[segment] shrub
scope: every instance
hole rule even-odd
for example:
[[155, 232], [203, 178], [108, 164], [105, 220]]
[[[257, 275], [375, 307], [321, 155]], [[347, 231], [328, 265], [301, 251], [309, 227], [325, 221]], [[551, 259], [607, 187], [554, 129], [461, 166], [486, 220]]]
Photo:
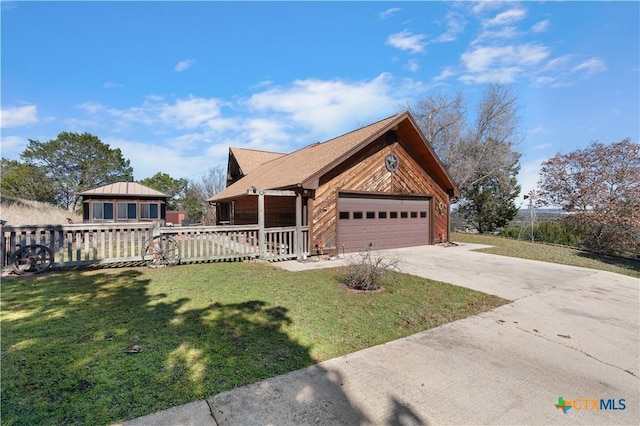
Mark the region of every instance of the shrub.
[[365, 291], [371, 291], [380, 289], [382, 280], [387, 273], [391, 270], [398, 270], [399, 259], [390, 260], [377, 255], [372, 254], [371, 246], [365, 250], [361, 252], [359, 256], [348, 259], [348, 265], [341, 274], [340, 280], [343, 285], [350, 289]]

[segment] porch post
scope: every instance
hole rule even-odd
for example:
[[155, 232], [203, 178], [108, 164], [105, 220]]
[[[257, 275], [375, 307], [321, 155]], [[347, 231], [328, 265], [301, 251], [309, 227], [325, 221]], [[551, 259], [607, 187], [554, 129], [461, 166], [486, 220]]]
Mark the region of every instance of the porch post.
[[260, 190], [258, 197], [258, 219], [259, 233], [258, 237], [259, 251], [259, 259], [266, 259], [265, 244], [265, 216], [264, 195], [264, 191]]
[[296, 196], [296, 234], [295, 238], [296, 250], [296, 255], [298, 261], [302, 259], [303, 252], [302, 223], [302, 194], [298, 193]]

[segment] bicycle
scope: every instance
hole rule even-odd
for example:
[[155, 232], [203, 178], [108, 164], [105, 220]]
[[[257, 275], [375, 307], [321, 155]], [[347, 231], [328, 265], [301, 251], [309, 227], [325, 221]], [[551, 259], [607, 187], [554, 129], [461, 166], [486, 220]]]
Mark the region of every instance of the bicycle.
[[142, 256], [143, 263], [147, 266], [153, 268], [178, 265], [180, 261], [180, 253], [179, 246], [176, 240], [169, 236], [155, 236], [145, 247]]
[[26, 246], [17, 245], [17, 250], [12, 253], [10, 260], [14, 273], [19, 275], [32, 274], [39, 274], [53, 267], [53, 253], [49, 247], [38, 244], [31, 244]]

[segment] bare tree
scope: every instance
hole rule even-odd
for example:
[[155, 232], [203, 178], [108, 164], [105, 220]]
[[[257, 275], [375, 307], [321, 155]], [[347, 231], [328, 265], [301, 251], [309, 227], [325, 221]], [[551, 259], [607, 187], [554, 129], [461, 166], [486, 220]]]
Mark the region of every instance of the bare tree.
[[607, 145], [593, 141], [588, 147], [565, 154], [559, 154], [542, 163], [540, 187], [545, 197], [550, 203], [560, 206], [566, 211], [575, 214], [568, 218], [582, 229], [582, 243], [590, 249], [606, 252], [622, 251], [640, 254], [640, 144], [625, 140]]
[[217, 166], [208, 170], [206, 174], [202, 176], [200, 182], [190, 181], [187, 190], [184, 207], [187, 215], [187, 219], [203, 223], [205, 225], [212, 225], [216, 224], [215, 209], [206, 201], [212, 196], [224, 189], [226, 185], [226, 172], [222, 166]]
[[[514, 202], [519, 190], [516, 178], [519, 168], [519, 160], [521, 155], [517, 148], [520, 141], [519, 130], [520, 123], [518, 97], [511, 87], [494, 84], [488, 87], [477, 107], [476, 119], [471, 122], [467, 119], [467, 109], [465, 100], [462, 94], [458, 93], [451, 99], [439, 94], [434, 95], [418, 102], [412, 111], [427, 140], [433, 147], [437, 154], [460, 189], [462, 194], [458, 207], [471, 222], [481, 227], [481, 223], [489, 224], [485, 230], [490, 231], [507, 222], [514, 216], [516, 211]], [[497, 199], [506, 206], [488, 209], [478, 203], [493, 202]], [[493, 211], [494, 218], [488, 222], [479, 216], [482, 211]], [[500, 194], [500, 197], [481, 196], [483, 191], [494, 194]], [[496, 210], [501, 215], [503, 220], [496, 220], [495, 215]]]

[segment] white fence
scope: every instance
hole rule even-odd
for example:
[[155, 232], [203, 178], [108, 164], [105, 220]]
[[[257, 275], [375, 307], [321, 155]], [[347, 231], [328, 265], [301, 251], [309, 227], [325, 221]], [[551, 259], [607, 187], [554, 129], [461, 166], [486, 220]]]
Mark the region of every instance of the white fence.
[[[109, 264], [132, 265], [142, 264], [142, 253], [153, 236], [166, 235], [173, 237], [180, 247], [180, 263], [228, 261], [256, 258], [275, 261], [298, 258], [308, 254], [308, 227], [298, 227], [264, 228], [262, 234], [258, 225], [205, 227], [201, 226], [179, 227], [162, 227], [149, 223], [125, 223], [121, 224], [21, 225], [2, 225], [0, 248], [0, 263], [3, 268], [9, 264], [11, 253], [22, 245], [39, 244], [49, 247], [53, 253], [54, 267]], [[259, 241], [264, 241], [261, 251]]]

